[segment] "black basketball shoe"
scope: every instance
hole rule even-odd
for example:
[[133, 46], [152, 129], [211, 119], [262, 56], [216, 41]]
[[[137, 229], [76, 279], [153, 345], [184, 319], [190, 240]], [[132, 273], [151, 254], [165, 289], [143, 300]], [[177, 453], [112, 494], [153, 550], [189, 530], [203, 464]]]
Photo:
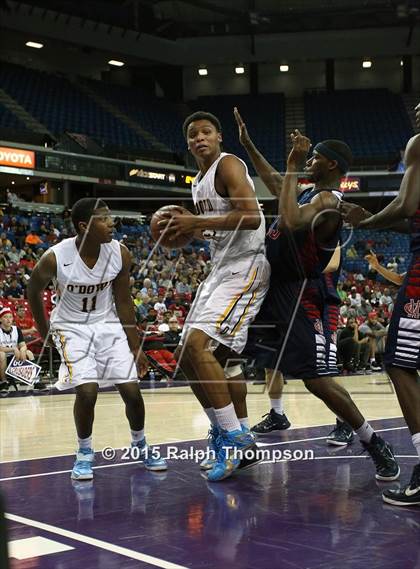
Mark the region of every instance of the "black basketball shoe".
[[414, 468], [410, 482], [407, 486], [399, 490], [393, 489], [385, 490], [382, 495], [384, 502], [394, 505], [403, 506], [420, 505], [420, 462]]
[[384, 481], [392, 481], [397, 480], [400, 474], [400, 468], [394, 456], [392, 448], [389, 444], [380, 437], [374, 433], [369, 444], [361, 441], [361, 443], [365, 450], [369, 453], [375, 464], [376, 470], [376, 479]]
[[354, 437], [353, 430], [350, 425], [338, 419], [336, 421], [336, 426], [329, 434], [326, 439], [326, 442], [331, 445], [340, 446], [345, 446], [352, 443]]
[[277, 430], [284, 430], [288, 429], [291, 425], [285, 414], [280, 414], [271, 409], [269, 413], [263, 415], [264, 419], [253, 427], [251, 429], [252, 432], [257, 435], [265, 435]]

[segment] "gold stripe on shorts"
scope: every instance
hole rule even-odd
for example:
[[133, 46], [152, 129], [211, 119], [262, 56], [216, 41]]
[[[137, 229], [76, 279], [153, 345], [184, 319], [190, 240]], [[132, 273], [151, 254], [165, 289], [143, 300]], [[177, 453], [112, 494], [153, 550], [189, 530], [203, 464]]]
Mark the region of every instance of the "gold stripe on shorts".
[[226, 309], [219, 318], [216, 323], [216, 327], [218, 330], [229, 317], [242, 297], [251, 289], [256, 279], [258, 272], [258, 268], [256, 268], [250, 280], [241, 293], [236, 294]]

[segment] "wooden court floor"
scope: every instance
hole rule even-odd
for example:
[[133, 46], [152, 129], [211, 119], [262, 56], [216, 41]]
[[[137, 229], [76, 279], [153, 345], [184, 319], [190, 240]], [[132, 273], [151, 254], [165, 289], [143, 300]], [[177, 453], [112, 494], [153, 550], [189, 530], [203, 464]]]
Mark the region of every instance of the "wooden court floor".
[[[69, 394], [17, 397], [0, 400], [0, 462], [66, 455], [75, 452], [76, 440], [72, 414], [74, 395]], [[149, 443], [173, 443], [205, 438], [208, 427], [207, 419], [188, 387], [143, 390], [146, 409], [146, 433]], [[339, 378], [340, 382], [347, 387], [361, 411], [368, 420], [402, 417], [395, 393], [385, 374], [365, 375]], [[96, 409], [93, 437], [95, 451], [108, 446], [119, 448], [127, 446], [130, 441], [129, 430], [122, 401], [116, 392], [99, 393]], [[334, 424], [335, 418], [324, 404], [306, 391], [301, 380], [292, 380], [286, 385], [284, 397], [285, 409], [293, 428], [299, 428]], [[269, 400], [263, 385], [249, 385], [247, 402], [251, 425], [255, 424], [269, 409]]]

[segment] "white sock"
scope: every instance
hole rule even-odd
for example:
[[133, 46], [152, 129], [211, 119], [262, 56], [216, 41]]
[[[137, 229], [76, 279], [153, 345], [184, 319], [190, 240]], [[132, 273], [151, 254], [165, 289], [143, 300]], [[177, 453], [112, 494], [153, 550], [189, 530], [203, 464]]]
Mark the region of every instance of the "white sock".
[[89, 437], [84, 439], [78, 438], [79, 449], [92, 449], [92, 436]]
[[223, 429], [229, 432], [238, 430], [241, 431], [241, 426], [239, 421], [236, 415], [234, 407], [232, 403], [220, 409], [214, 409], [215, 414], [218, 425]]
[[414, 447], [415, 447], [418, 454], [420, 460], [420, 432], [413, 435], [412, 436], [412, 440]]
[[362, 442], [369, 443], [371, 440], [372, 436], [374, 433], [374, 431], [370, 424], [365, 421], [362, 425], [362, 426], [355, 430], [355, 431], [359, 437]]
[[138, 431], [132, 430], [131, 431], [132, 442], [135, 443], [139, 442], [144, 439], [144, 429]]
[[270, 401], [271, 407], [275, 412], [279, 414], [283, 414], [284, 413], [283, 402], [282, 397], [274, 399], [270, 398]]
[[247, 428], [249, 431], [250, 425], [248, 416], [243, 418], [239, 418], [240, 425]]
[[212, 407], [208, 408], [203, 408], [204, 411], [208, 417], [209, 421], [210, 421], [211, 425], [217, 425], [217, 423], [215, 411]]

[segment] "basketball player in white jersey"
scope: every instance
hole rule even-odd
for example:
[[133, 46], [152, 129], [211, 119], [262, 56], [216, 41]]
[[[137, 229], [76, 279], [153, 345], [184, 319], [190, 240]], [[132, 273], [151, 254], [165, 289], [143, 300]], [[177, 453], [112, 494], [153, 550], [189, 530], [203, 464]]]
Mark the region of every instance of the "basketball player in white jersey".
[[[46, 341], [51, 335], [62, 359], [56, 386], [60, 391], [75, 387], [76, 393], [74, 415], [79, 444], [79, 448], [71, 477], [75, 479], [88, 480], [93, 478], [92, 430], [95, 405], [99, 386], [115, 385], [124, 401], [132, 437], [132, 445], [139, 448], [145, 467], [151, 470], [163, 470], [167, 468], [165, 461], [150, 456], [144, 435], [144, 403], [138, 385], [138, 372], [141, 377], [147, 370], [148, 362], [140, 347], [140, 341], [136, 328], [133, 304], [129, 289], [131, 257], [127, 248], [112, 238], [113, 221], [106, 203], [94, 198], [83, 198], [72, 207], [72, 220], [77, 233], [76, 237], [66, 239], [51, 248], [42, 257], [35, 267], [28, 285], [28, 298], [39, 332]], [[58, 301], [48, 324], [42, 300], [42, 292], [52, 279], [55, 283]]]
[[199, 170], [192, 187], [192, 196], [198, 215], [176, 215], [160, 222], [163, 230], [173, 237], [193, 231], [197, 236], [210, 240], [211, 258], [213, 266], [210, 274], [200, 286], [185, 323], [181, 339], [181, 348], [177, 351], [181, 367], [191, 383], [192, 388], [212, 423], [213, 446], [217, 439], [217, 459], [208, 473], [209, 481], [218, 481], [230, 475], [240, 464], [239, 452], [235, 458], [229, 448], [247, 449], [254, 446], [254, 441], [245, 422], [242, 427], [232, 401], [232, 388], [226, 378], [241, 375], [240, 366], [228, 367], [226, 373], [212, 350], [213, 346], [221, 346], [238, 355], [242, 351], [246, 343], [249, 325], [257, 314], [268, 288], [269, 280], [269, 266], [265, 256], [265, 221], [257, 201], [252, 180], [249, 175], [245, 163], [234, 155], [225, 153], [221, 151], [222, 136], [220, 122], [213, 114], [198, 111], [186, 119], [183, 128], [189, 149], [197, 162]]

